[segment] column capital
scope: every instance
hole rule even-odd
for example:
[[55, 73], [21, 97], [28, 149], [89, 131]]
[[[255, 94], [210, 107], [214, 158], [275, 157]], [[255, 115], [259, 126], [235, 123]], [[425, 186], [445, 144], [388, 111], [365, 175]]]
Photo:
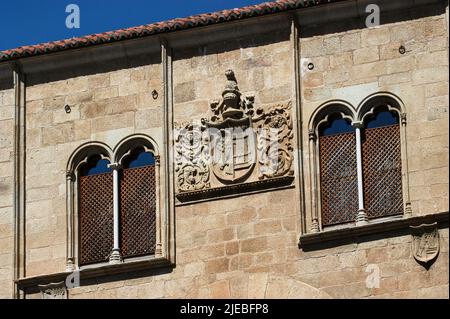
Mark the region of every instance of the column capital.
[[402, 113], [400, 114], [401, 124], [404, 125], [405, 125], [407, 121], [407, 117], [406, 113]]
[[352, 127], [361, 129], [362, 127], [363, 129], [364, 123], [361, 121], [354, 121], [351, 123]]
[[114, 170], [118, 170], [122, 168], [122, 165], [118, 163], [110, 163], [112, 164], [108, 164], [108, 168], [110, 168]]
[[72, 171], [66, 171], [66, 180], [71, 181], [73, 181], [75, 177], [74, 172]]
[[309, 140], [314, 140], [312, 141], [316, 140], [317, 137], [314, 129], [309, 129], [308, 132]]
[[160, 165], [160, 161], [161, 161], [160, 155], [156, 155], [155, 158], [155, 165]]

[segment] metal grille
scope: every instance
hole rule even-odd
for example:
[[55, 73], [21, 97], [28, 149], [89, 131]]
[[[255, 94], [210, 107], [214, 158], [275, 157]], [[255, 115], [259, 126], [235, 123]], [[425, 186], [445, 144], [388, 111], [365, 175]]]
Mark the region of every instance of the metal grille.
[[321, 197], [322, 225], [325, 226], [354, 221], [358, 210], [357, 179], [356, 148], [355, 133], [344, 133], [335, 135], [325, 136], [321, 136], [319, 141], [320, 155], [320, 175]]
[[365, 139], [362, 145], [364, 180], [364, 195], [365, 207], [368, 217], [372, 218], [402, 214], [403, 210], [402, 187], [401, 160], [400, 128], [398, 124], [397, 125], [375, 128], [365, 130]]
[[155, 166], [148, 166], [146, 167], [124, 169], [120, 185], [121, 211], [121, 231], [120, 235], [121, 243], [121, 252], [123, 257], [132, 257], [151, 254], [154, 254], [156, 241], [156, 215]]
[[113, 247], [113, 181], [111, 173], [88, 176], [81, 176], [79, 180], [79, 248], [80, 264], [83, 265], [94, 263], [107, 261]]

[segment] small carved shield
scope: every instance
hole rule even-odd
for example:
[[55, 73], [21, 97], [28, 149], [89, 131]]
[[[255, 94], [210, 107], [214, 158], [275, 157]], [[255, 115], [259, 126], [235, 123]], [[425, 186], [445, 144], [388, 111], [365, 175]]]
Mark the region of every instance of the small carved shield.
[[421, 262], [426, 264], [434, 260], [437, 256], [439, 252], [440, 247], [439, 238], [439, 233], [437, 228], [437, 224], [436, 222], [432, 224], [424, 224], [417, 226], [410, 226], [412, 233], [413, 238], [412, 245], [412, 249], [414, 257], [417, 261]]

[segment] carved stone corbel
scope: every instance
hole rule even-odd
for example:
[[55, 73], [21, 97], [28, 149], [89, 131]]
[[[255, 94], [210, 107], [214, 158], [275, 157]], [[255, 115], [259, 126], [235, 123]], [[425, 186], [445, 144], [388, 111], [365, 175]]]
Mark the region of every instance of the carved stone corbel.
[[52, 283], [45, 285], [37, 285], [40, 290], [42, 295], [42, 299], [67, 299], [67, 289], [65, 285], [65, 282], [63, 281], [64, 282]]

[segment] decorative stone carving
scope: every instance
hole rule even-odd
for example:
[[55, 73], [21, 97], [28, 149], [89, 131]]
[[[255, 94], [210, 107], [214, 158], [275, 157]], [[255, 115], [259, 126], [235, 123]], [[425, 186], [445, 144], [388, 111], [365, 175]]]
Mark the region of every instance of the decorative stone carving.
[[212, 102], [210, 106], [213, 114], [209, 121], [204, 119], [202, 121], [208, 129], [209, 138], [211, 143], [210, 153], [212, 161], [211, 167], [214, 174], [223, 184], [238, 182], [246, 179], [251, 173], [255, 165], [256, 153], [255, 136], [253, 129], [252, 121], [254, 97], [250, 96], [243, 97], [239, 90], [233, 70], [227, 70], [225, 74], [227, 78], [227, 82], [221, 99]]
[[285, 105], [281, 104], [273, 106], [266, 112], [261, 109], [257, 109], [256, 116], [253, 120], [257, 124], [258, 132], [258, 151], [260, 168], [259, 175], [260, 179], [276, 177], [287, 175], [293, 175], [292, 165], [293, 157], [293, 149], [292, 145], [293, 131], [293, 125], [290, 113], [293, 104], [290, 102]]
[[[287, 176], [292, 176], [293, 149], [292, 145], [293, 133], [293, 125], [290, 112], [292, 107], [291, 102], [284, 104], [279, 104], [269, 107], [254, 109], [254, 95], [243, 96], [239, 90], [233, 70], [225, 71], [227, 81], [220, 99], [213, 101], [210, 105], [212, 115], [209, 119], [203, 118], [199, 123], [187, 123], [176, 125], [175, 142], [175, 163], [177, 195], [177, 199], [186, 199], [188, 193], [208, 190], [213, 182], [216, 188], [222, 189], [221, 185], [230, 185], [245, 182], [254, 182], [256, 178], [262, 180]], [[210, 195], [217, 196], [216, 192], [207, 191], [195, 197], [202, 197]], [[257, 174], [253, 174], [256, 167], [260, 168]]]
[[208, 164], [209, 159], [208, 156], [207, 144], [202, 133], [206, 127], [203, 124], [195, 125], [188, 123], [177, 127], [175, 127], [176, 131], [175, 138], [175, 164], [176, 184], [179, 192], [186, 192], [204, 189], [210, 187], [209, 178], [210, 180], [210, 174]]
[[242, 97], [238, 87], [234, 72], [231, 70], [227, 70], [225, 74], [227, 78], [227, 82], [224, 90], [222, 93], [222, 99], [213, 101], [210, 105], [213, 115], [210, 120], [211, 123], [222, 124], [226, 124], [228, 119], [235, 120], [245, 119], [246, 117], [251, 118], [253, 112], [254, 96], [250, 96]]
[[420, 263], [424, 264], [425, 267], [429, 267], [436, 258], [439, 252], [440, 248], [439, 238], [439, 234], [437, 226], [437, 222], [430, 224], [424, 224], [417, 226], [410, 226], [412, 233], [413, 238], [412, 245], [412, 250], [414, 258]]
[[67, 299], [67, 290], [65, 284], [65, 282], [59, 282], [57, 283], [52, 283], [45, 285], [38, 285], [39, 288], [42, 294], [42, 299]]

